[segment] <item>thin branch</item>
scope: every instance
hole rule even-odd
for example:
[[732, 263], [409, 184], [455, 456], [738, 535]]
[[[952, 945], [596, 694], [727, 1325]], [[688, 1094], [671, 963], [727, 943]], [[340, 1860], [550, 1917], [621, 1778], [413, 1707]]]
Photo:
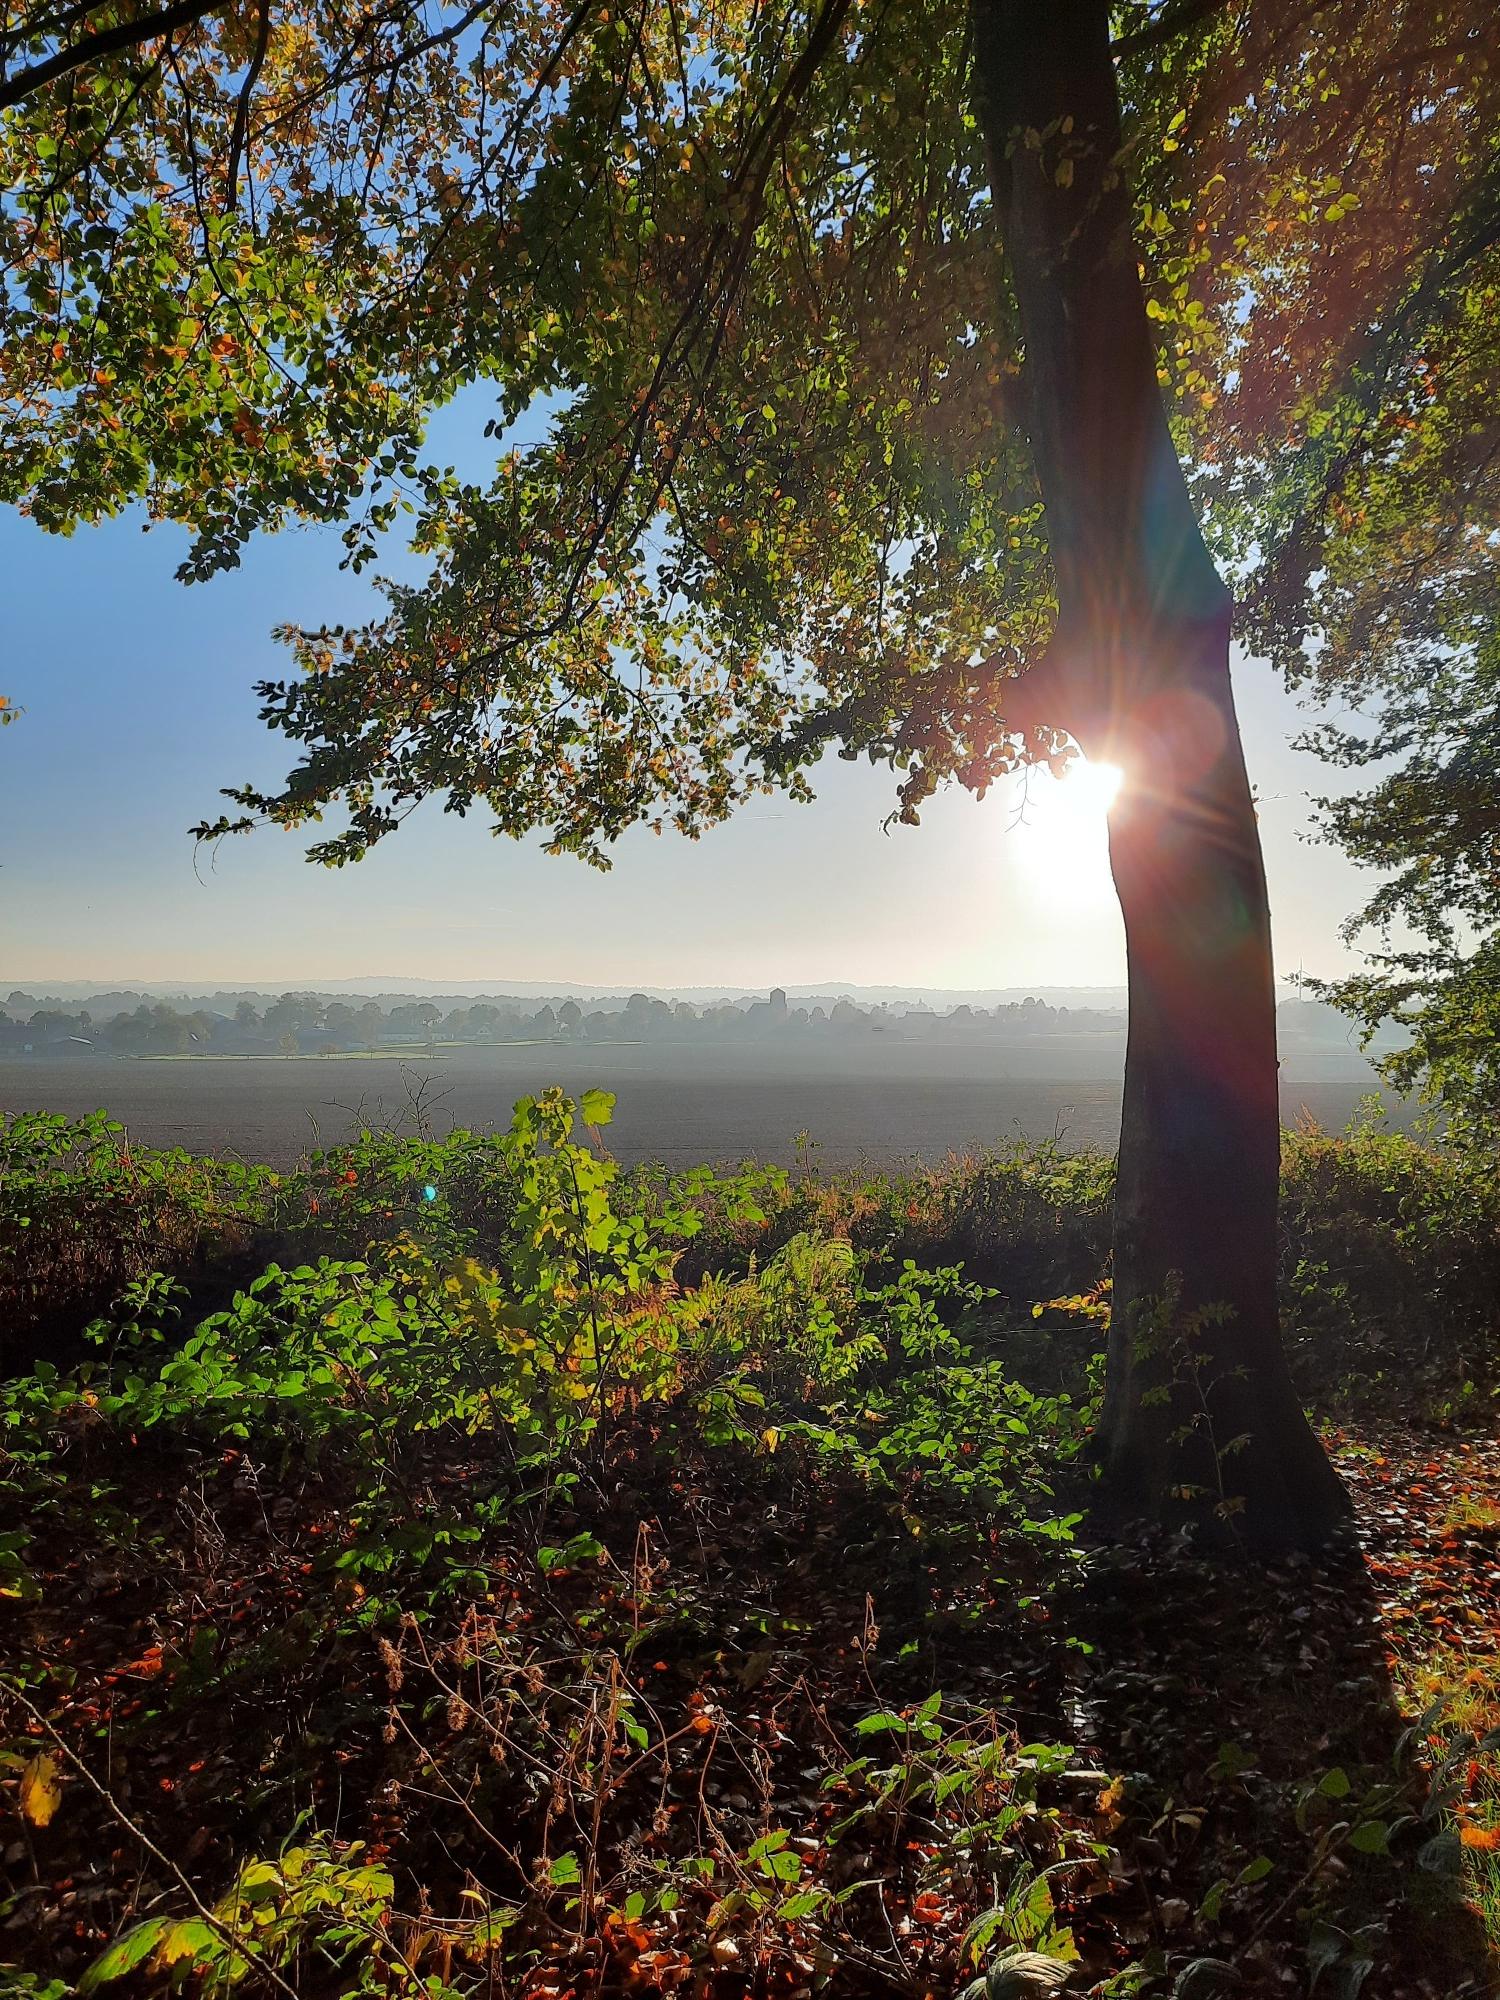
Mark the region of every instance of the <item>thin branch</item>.
[[1165, 8], [1146, 25], [1117, 38], [1111, 44], [1111, 54], [1117, 57], [1156, 47], [1179, 36], [1220, 11], [1226, 4], [1226, 0], [1179, 0], [1179, 4]]
[[26, 43], [54, 38], [75, 27], [89, 15], [101, 11], [109, 0], [76, 0], [76, 3], [49, 17], [25, 19], [8, 28], [0, 41], [7, 63], [12, 54]]
[[248, 142], [251, 99], [267, 55], [271, 31], [271, 0], [259, 0], [259, 16], [256, 42], [237, 104], [227, 163], [226, 209], [232, 212], [236, 204], [237, 188], [240, 165]]

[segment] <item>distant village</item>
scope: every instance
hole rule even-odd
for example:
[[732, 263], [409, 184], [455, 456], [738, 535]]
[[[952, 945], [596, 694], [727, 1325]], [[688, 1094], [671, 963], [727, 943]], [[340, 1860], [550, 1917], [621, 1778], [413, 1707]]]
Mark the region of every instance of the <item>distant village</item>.
[[[213, 1057], [296, 1057], [415, 1050], [437, 1055], [447, 1048], [546, 1042], [762, 1042], [785, 1038], [838, 1040], [884, 1034], [905, 1041], [1012, 1042], [1046, 1036], [1124, 1036], [1124, 1008], [1055, 1005], [1035, 996], [988, 1007], [961, 1002], [939, 1010], [916, 1000], [862, 1002], [834, 995], [792, 1000], [778, 987], [766, 996], [696, 1002], [637, 993], [594, 1002], [575, 998], [362, 996], [290, 991], [277, 996], [243, 991], [163, 998], [132, 991], [100, 992], [79, 1003], [13, 989], [0, 1009], [0, 1055], [72, 1060]], [[1350, 1045], [1354, 1034], [1346, 1019], [1316, 1001], [1286, 1000], [1280, 1007], [1283, 1040]]]

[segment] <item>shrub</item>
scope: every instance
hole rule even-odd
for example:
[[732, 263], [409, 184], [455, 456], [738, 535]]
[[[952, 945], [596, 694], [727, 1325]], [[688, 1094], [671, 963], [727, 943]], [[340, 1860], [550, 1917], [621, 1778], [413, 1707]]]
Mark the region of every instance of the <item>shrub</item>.
[[1396, 1391], [1409, 1414], [1418, 1414], [1413, 1384], [1424, 1386], [1436, 1414], [1480, 1413], [1500, 1385], [1500, 1162], [1484, 1151], [1425, 1144], [1367, 1124], [1338, 1139], [1309, 1128], [1287, 1136], [1283, 1154], [1282, 1285], [1290, 1357], [1305, 1390], [1348, 1394]]
[[57, 1114], [29, 1113], [0, 1118], [0, 1367], [13, 1368], [46, 1351], [54, 1360], [67, 1356], [79, 1328], [135, 1279], [158, 1267], [180, 1273], [245, 1251], [263, 1214], [273, 1176], [264, 1168], [132, 1146], [122, 1125], [99, 1112], [76, 1122]]

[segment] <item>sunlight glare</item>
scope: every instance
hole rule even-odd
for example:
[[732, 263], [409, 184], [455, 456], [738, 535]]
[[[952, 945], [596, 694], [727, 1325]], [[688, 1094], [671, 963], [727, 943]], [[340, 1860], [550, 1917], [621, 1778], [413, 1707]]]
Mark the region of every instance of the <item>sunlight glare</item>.
[[1109, 869], [1107, 815], [1123, 784], [1124, 774], [1118, 765], [1077, 757], [1062, 777], [1053, 777], [1044, 767], [1028, 771], [1018, 794], [1019, 812], [1013, 831], [1015, 865], [1022, 880], [1042, 901], [1078, 912], [1106, 907], [1114, 901]]
[[1115, 801], [1124, 781], [1124, 773], [1120, 766], [1107, 762], [1091, 762], [1085, 758], [1079, 758], [1070, 769], [1062, 784], [1079, 789], [1078, 806], [1106, 812]]

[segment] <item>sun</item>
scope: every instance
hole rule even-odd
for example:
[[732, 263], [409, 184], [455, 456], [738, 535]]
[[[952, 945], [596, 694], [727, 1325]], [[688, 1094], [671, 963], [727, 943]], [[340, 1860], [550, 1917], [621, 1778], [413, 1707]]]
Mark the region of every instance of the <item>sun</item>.
[[1027, 771], [1018, 794], [1018, 810], [1012, 830], [1014, 862], [1023, 881], [1049, 903], [1077, 910], [1106, 906], [1114, 900], [1108, 857], [1108, 813], [1125, 780], [1120, 766], [1078, 756], [1058, 778], [1041, 766]]
[[1080, 756], [1069, 767], [1066, 774], [1059, 782], [1059, 792], [1074, 794], [1069, 803], [1072, 811], [1095, 814], [1106, 813], [1117, 797], [1124, 782], [1124, 771], [1116, 764], [1100, 761], [1096, 762]]

